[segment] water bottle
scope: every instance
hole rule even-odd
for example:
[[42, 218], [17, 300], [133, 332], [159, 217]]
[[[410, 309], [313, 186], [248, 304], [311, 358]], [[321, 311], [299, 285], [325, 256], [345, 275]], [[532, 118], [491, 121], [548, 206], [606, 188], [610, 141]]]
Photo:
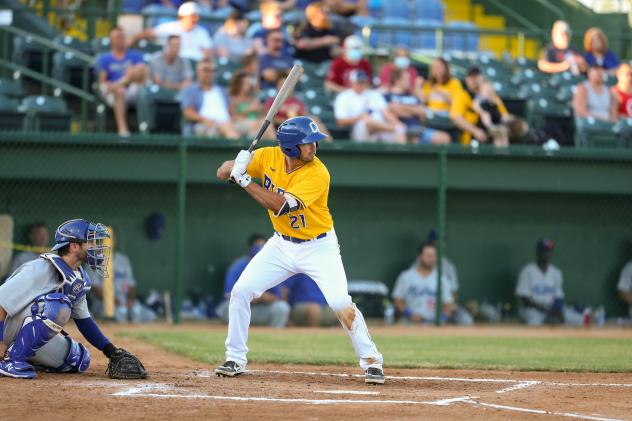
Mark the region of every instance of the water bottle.
[[605, 310], [603, 306], [599, 306], [595, 311], [594, 317], [596, 326], [600, 327], [604, 326], [605, 322]]
[[385, 307], [384, 314], [385, 325], [393, 325], [395, 322], [395, 309], [393, 305], [389, 303], [389, 305]]

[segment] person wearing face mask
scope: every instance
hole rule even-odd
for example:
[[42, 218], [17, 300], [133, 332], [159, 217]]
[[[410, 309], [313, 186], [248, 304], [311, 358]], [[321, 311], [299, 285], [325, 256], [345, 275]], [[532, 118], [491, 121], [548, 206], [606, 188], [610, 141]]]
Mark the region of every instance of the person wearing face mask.
[[362, 40], [358, 36], [352, 35], [345, 39], [344, 44], [344, 51], [343, 55], [335, 59], [331, 65], [325, 81], [325, 88], [336, 93], [340, 93], [351, 86], [349, 78], [350, 73], [355, 70], [359, 70], [365, 73], [371, 82], [372, 78], [372, 69], [370, 63], [363, 57], [364, 51]]
[[295, 44], [295, 57], [302, 60], [319, 63], [332, 59], [337, 53], [343, 38], [343, 33], [342, 29], [332, 23], [329, 18], [328, 13], [328, 8], [322, 3], [318, 1], [308, 5], [305, 10], [306, 22], [294, 32]]
[[569, 23], [559, 20], [554, 23], [551, 35], [552, 43], [550, 47], [543, 51], [542, 56], [538, 62], [538, 67], [540, 71], [547, 73], [559, 73], [569, 71], [575, 74], [585, 73], [586, 69], [586, 63], [583, 57], [574, 49], [570, 46], [571, 34]]
[[[254, 299], [251, 303], [251, 325], [260, 326], [268, 326], [282, 328], [287, 325], [288, 320], [291, 308], [289, 304], [281, 299], [282, 296], [281, 287], [278, 285], [266, 291], [258, 298]], [[248, 244], [248, 255], [238, 258], [231, 264], [226, 273], [224, 288], [224, 296], [225, 300], [216, 308], [216, 313], [223, 321], [228, 322], [230, 297], [233, 287], [246, 267], [254, 256], [261, 250], [266, 242], [266, 237], [259, 234], [253, 234], [250, 238]]]
[[407, 94], [415, 94], [420, 91], [423, 80], [419, 75], [416, 69], [411, 64], [410, 54], [408, 49], [405, 47], [398, 47], [394, 52], [392, 62], [386, 64], [382, 67], [379, 75], [380, 81], [380, 87], [382, 91], [387, 91], [391, 82], [393, 73], [395, 69], [406, 71], [409, 75], [410, 85]]

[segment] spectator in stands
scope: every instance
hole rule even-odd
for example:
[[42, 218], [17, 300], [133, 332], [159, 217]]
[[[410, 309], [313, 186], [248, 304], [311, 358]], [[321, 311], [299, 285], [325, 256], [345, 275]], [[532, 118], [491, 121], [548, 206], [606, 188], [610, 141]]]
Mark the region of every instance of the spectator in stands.
[[325, 88], [336, 93], [338, 93], [350, 87], [349, 75], [352, 70], [361, 70], [368, 76], [370, 81], [372, 78], [372, 71], [370, 63], [363, 57], [364, 51], [364, 47], [361, 39], [355, 35], [351, 35], [344, 40], [344, 52], [342, 56], [335, 59], [332, 63], [325, 82]]
[[[458, 304], [458, 295], [459, 283], [457, 269], [453, 262], [445, 255], [442, 257], [442, 276], [445, 277], [448, 287], [452, 295], [453, 311], [449, 321], [458, 325], [473, 325], [474, 320], [471, 314], [463, 307]], [[438, 233], [436, 229], [431, 229], [428, 233], [426, 243], [437, 247]], [[444, 248], [446, 245], [446, 241], [444, 241]]]
[[130, 133], [127, 121], [127, 104], [136, 102], [140, 89], [149, 81], [149, 70], [143, 61], [143, 56], [139, 51], [127, 49], [125, 42], [125, 35], [122, 29], [115, 26], [109, 33], [111, 51], [100, 55], [97, 59], [97, 66], [99, 90], [106, 103], [113, 108], [119, 136], [127, 137]]
[[238, 61], [244, 56], [250, 54], [254, 51], [253, 43], [252, 39], [246, 37], [245, 35], [248, 25], [248, 20], [238, 11], [234, 11], [225, 22], [223, 26], [216, 31], [213, 37], [213, 44], [215, 47], [215, 55], [218, 57], [224, 57], [234, 61]]
[[449, 63], [442, 58], [437, 58], [431, 63], [429, 79], [424, 82], [422, 89], [422, 98], [430, 110], [447, 116], [453, 104], [453, 100], [463, 92], [463, 88], [459, 80], [452, 77], [450, 70]]
[[28, 230], [28, 245], [34, 249], [22, 251], [14, 256], [11, 263], [11, 268], [9, 273], [13, 273], [18, 267], [27, 262], [38, 258], [40, 254], [48, 249], [50, 236], [47, 226], [43, 223], [35, 223], [30, 226]]
[[622, 269], [617, 287], [620, 299], [629, 306], [629, 317], [632, 318], [632, 259]]
[[570, 46], [571, 34], [571, 29], [567, 22], [559, 20], [554, 23], [552, 30], [552, 44], [543, 52], [538, 64], [540, 71], [547, 73], [559, 73], [569, 71], [575, 75], [586, 72], [586, 63], [583, 57], [574, 49]]
[[340, 55], [340, 46], [345, 32], [330, 20], [327, 12], [328, 10], [324, 3], [320, 1], [317, 1], [308, 5], [305, 10], [306, 22], [299, 27], [294, 33], [295, 57], [299, 59], [311, 62], [319, 63], [330, 60], [334, 57]]
[[467, 145], [472, 137], [481, 142], [493, 141], [495, 146], [507, 146], [508, 138], [514, 141], [521, 140], [528, 130], [528, 125], [521, 119], [509, 113], [501, 99], [496, 94], [492, 84], [486, 80], [478, 67], [471, 67], [468, 71], [465, 81], [465, 89], [454, 98], [450, 111], [450, 116], [455, 125], [464, 132], [461, 142]]
[[193, 73], [190, 61], [180, 57], [181, 41], [179, 35], [170, 35], [168, 39], [163, 51], [156, 53], [150, 63], [151, 75], [153, 82], [165, 89], [175, 90], [178, 91], [189, 85], [192, 81], [193, 77]]
[[[113, 277], [114, 299], [115, 310], [114, 317], [117, 322], [146, 322], [153, 321], [157, 318], [153, 311], [141, 304], [136, 298], [136, 282], [130, 259], [127, 255], [121, 252], [119, 247], [116, 247], [113, 256], [113, 264], [114, 270]], [[103, 277], [95, 274], [91, 277], [93, 281], [91, 293], [93, 299], [91, 308], [93, 312], [105, 318], [103, 299], [104, 295]], [[111, 234], [114, 241], [115, 233], [113, 229]]]
[[406, 93], [413, 94], [420, 96], [422, 87], [423, 80], [419, 75], [415, 67], [411, 65], [410, 53], [407, 47], [401, 47], [395, 48], [391, 62], [384, 64], [381, 69], [379, 74], [380, 80], [380, 86], [384, 91], [388, 90], [392, 79], [392, 74], [396, 69], [405, 70], [409, 76], [410, 83]]
[[370, 88], [369, 76], [363, 70], [351, 70], [348, 78], [352, 86], [338, 94], [334, 103], [334, 115], [339, 126], [344, 127], [351, 127], [351, 139], [357, 142], [374, 142], [381, 141], [389, 143], [398, 143], [402, 144], [406, 142], [406, 128], [390, 110], [383, 96], [379, 91]]
[[[230, 106], [231, 122], [242, 137], [254, 137], [258, 130], [262, 120], [262, 114], [263, 108], [257, 97], [257, 83], [255, 78], [240, 70], [233, 75], [229, 84]], [[271, 125], [263, 136], [268, 139], [275, 139], [275, 132]]]
[[583, 119], [592, 118], [598, 120], [615, 122], [618, 118], [618, 106], [616, 97], [604, 83], [604, 72], [601, 67], [591, 66], [588, 70], [588, 79], [578, 85], [573, 98], [573, 105], [575, 116], [578, 120], [580, 127]]
[[406, 132], [409, 143], [436, 144], [447, 144], [451, 142], [450, 135], [446, 132], [423, 127], [422, 123], [425, 118], [426, 111], [419, 98], [411, 93], [411, 78], [410, 73], [405, 69], [398, 68], [390, 73], [390, 85], [387, 92], [384, 96], [388, 104], [389, 109], [406, 127]]
[[198, 24], [200, 11], [198, 3], [187, 1], [178, 8], [178, 20], [160, 24], [154, 28], [150, 28], [143, 31], [131, 38], [129, 42], [132, 45], [142, 39], [154, 39], [158, 38], [162, 44], [165, 44], [169, 35], [179, 35], [181, 39], [181, 43], [182, 47], [180, 53], [181, 58], [197, 61], [208, 60], [212, 57], [212, 40], [207, 30]]
[[[253, 300], [251, 304], [251, 325], [260, 325], [281, 328], [287, 325], [290, 312], [290, 307], [288, 303], [282, 300], [281, 287], [278, 285], [263, 293], [260, 297]], [[253, 234], [250, 238], [248, 244], [248, 254], [233, 261], [227, 271], [225, 276], [224, 291], [224, 301], [216, 308], [216, 312], [223, 321], [228, 322], [229, 316], [229, 306], [230, 294], [239, 277], [250, 261], [261, 249], [266, 242], [266, 238], [258, 234]]]
[[503, 117], [509, 115], [501, 99], [497, 96], [492, 83], [488, 81], [483, 81], [480, 85], [477, 95], [473, 99], [471, 105], [472, 109], [478, 116], [478, 127], [483, 129], [496, 147], [507, 147], [509, 144], [509, 132], [508, 128], [504, 123]]
[[283, 47], [284, 43], [284, 37], [280, 30], [270, 30], [267, 35], [266, 52], [260, 56], [259, 62], [260, 82], [261, 89], [266, 89], [275, 88], [281, 72], [287, 71], [292, 68], [295, 59], [285, 51]]
[[541, 325], [545, 323], [557, 324], [562, 323], [580, 326], [583, 322], [582, 316], [570, 307], [564, 305], [564, 292], [562, 287], [563, 281], [562, 272], [550, 262], [555, 244], [549, 239], [543, 238], [536, 243], [536, 261], [528, 264], [521, 270], [516, 287], [515, 294], [518, 300], [518, 313], [521, 320], [528, 325]]
[[265, 2], [261, 2], [260, 8], [261, 16], [261, 27], [252, 34], [253, 46], [255, 51], [258, 55], [262, 55], [266, 53], [266, 47], [268, 35], [268, 32], [272, 30], [280, 30], [283, 37], [283, 48], [288, 54], [292, 54], [292, 49], [289, 41], [289, 37], [286, 30], [283, 26], [281, 5], [276, 1], [267, 1]]
[[257, 87], [259, 83], [259, 61], [258, 56], [254, 53], [249, 54], [241, 58], [240, 65], [240, 69], [249, 75], [254, 77], [257, 82]]
[[583, 56], [587, 66], [600, 66], [609, 74], [614, 75], [616, 72], [620, 64], [620, 60], [608, 47], [608, 40], [604, 32], [598, 28], [594, 27], [587, 30], [584, 37], [584, 48], [585, 52]]
[[215, 137], [219, 136], [231, 139], [239, 138], [239, 134], [230, 119], [230, 108], [228, 94], [220, 87], [213, 84], [214, 71], [213, 64], [208, 61], [202, 61], [197, 64], [197, 81], [182, 91], [181, 106], [185, 122], [182, 133], [186, 136], [194, 135]]
[[616, 74], [617, 80], [617, 84], [612, 89], [613, 95], [617, 98], [618, 108], [618, 115], [622, 118], [628, 118], [632, 117], [632, 67], [627, 63], [623, 63], [618, 69]]
[[338, 319], [334, 311], [329, 307], [325, 298], [321, 291], [313, 280], [305, 274], [298, 274], [289, 278], [281, 284], [281, 288], [291, 307], [290, 320], [291, 324], [295, 326], [306, 326], [310, 327], [327, 326], [333, 326], [338, 323]]
[[[431, 244], [423, 244], [418, 248], [417, 264], [401, 273], [396, 280], [392, 295], [397, 316], [405, 323], [434, 323], [436, 316], [437, 279], [436, 263], [437, 255], [435, 246]], [[446, 277], [442, 275], [441, 282], [441, 299], [442, 305], [441, 322], [445, 323], [451, 317], [453, 310], [453, 300]]]
[[[309, 114], [306, 106], [297, 96], [291, 96], [284, 102], [274, 118], [273, 122], [276, 128], [286, 120], [297, 116]], [[317, 116], [309, 115], [319, 128], [321, 132], [328, 136], [324, 141], [329, 142], [333, 140], [329, 131], [325, 125]], [[279, 91], [289, 73], [286, 71], [281, 73], [277, 84], [277, 88]], [[264, 104], [264, 108], [266, 112], [270, 109], [274, 101], [274, 97], [269, 97]]]

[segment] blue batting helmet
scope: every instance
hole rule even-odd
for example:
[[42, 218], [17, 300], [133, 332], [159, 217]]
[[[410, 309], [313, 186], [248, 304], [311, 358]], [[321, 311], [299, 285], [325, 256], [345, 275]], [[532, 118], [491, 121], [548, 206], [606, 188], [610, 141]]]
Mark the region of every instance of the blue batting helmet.
[[281, 149], [285, 155], [292, 158], [296, 158], [300, 156], [300, 150], [298, 146], [302, 144], [317, 143], [328, 136], [320, 132], [316, 123], [310, 117], [302, 116], [298, 116], [287, 120], [280, 125], [277, 131], [277, 138]]
[[87, 262], [91, 268], [101, 274], [105, 273], [105, 268], [109, 255], [109, 247], [103, 245], [104, 240], [110, 236], [108, 229], [105, 225], [88, 221], [84, 219], [74, 219], [62, 223], [57, 229], [55, 235], [55, 245], [52, 249], [53, 251], [58, 250], [71, 243], [90, 243], [87, 253]]

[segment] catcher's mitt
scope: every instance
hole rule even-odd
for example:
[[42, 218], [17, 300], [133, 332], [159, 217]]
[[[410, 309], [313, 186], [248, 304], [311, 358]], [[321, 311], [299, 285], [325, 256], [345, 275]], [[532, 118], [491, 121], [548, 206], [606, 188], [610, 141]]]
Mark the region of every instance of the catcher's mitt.
[[144, 379], [150, 376], [139, 359], [124, 349], [118, 347], [112, 354], [107, 368], [106, 373], [111, 379]]

